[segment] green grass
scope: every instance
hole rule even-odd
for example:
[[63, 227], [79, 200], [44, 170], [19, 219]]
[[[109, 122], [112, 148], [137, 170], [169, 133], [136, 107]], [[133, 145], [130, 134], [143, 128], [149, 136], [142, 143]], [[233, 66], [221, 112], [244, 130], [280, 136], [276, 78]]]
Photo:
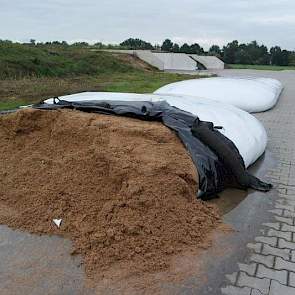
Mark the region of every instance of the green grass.
[[54, 96], [58, 96], [87, 91], [129, 92], [142, 93], [151, 93], [160, 87], [169, 83], [193, 78], [189, 75], [186, 75], [148, 71], [137, 72], [105, 74], [93, 76], [88, 75], [65, 78], [34, 78], [10, 79], [0, 80], [0, 110], [5, 110], [15, 108], [21, 105], [36, 103], [40, 101]]
[[94, 75], [108, 73], [124, 73], [137, 70], [132, 64], [124, 62], [117, 57], [109, 53], [101, 51], [91, 51], [87, 49], [67, 47], [40, 47], [14, 43], [2, 42], [0, 40], [0, 79], [31, 77], [66, 77], [80, 75]]
[[226, 66], [231, 69], [245, 69], [262, 70], [278, 71], [287, 70], [295, 70], [295, 66], [281, 66], [263, 65], [252, 65], [234, 64], [230, 64]]
[[0, 111], [3, 110], [7, 110], [14, 109], [18, 107], [27, 104], [24, 102], [20, 101], [16, 100], [18, 101], [7, 101], [1, 102], [0, 100]]
[[131, 74], [127, 74], [120, 77], [110, 77], [107, 82], [103, 83], [102, 87], [102, 91], [117, 92], [125, 92], [146, 93], [150, 93], [163, 86], [170, 83], [193, 78], [189, 75], [155, 72], [151, 73], [142, 72], [144, 73]]

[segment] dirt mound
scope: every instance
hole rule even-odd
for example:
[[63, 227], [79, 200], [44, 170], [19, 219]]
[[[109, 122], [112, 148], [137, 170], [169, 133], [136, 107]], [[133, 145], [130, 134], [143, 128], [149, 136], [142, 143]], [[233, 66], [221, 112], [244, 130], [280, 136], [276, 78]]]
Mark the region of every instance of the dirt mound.
[[125, 63], [129, 64], [133, 67], [140, 70], [149, 71], [154, 71], [155, 69], [155, 68], [140, 59], [134, 55], [128, 54], [116, 53], [112, 53], [113, 57], [114, 56], [121, 61]]
[[[188, 247], [202, 244], [209, 231], [219, 223], [219, 216], [214, 206], [206, 204], [195, 199], [198, 178], [196, 170], [185, 148], [174, 133], [158, 122], [147, 122], [126, 118], [62, 110], [56, 111], [24, 110], [11, 114], [0, 116], [0, 223], [34, 233], [60, 234], [69, 238], [74, 242], [75, 253], [83, 254], [88, 275], [101, 274], [115, 264], [119, 263], [128, 265], [128, 272], [153, 271], [166, 268], [172, 255], [178, 253]], [[51, 222], [55, 218], [62, 218], [62, 224], [59, 229]]]

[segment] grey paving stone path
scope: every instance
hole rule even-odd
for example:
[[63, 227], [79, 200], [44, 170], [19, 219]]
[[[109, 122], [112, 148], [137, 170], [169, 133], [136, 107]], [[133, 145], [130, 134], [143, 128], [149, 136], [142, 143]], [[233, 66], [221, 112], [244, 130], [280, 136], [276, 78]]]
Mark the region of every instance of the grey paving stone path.
[[228, 283], [221, 287], [221, 293], [227, 295], [259, 295], [263, 294], [278, 295], [295, 295], [295, 72], [290, 71], [286, 72], [233, 71], [224, 71], [221, 75], [226, 76], [234, 74], [261, 76], [267, 76], [279, 79], [283, 82], [285, 88], [280, 100], [274, 109], [264, 113], [256, 114], [256, 116], [264, 125], [267, 129], [269, 137], [269, 144], [268, 148], [274, 156], [276, 160], [276, 165], [272, 168], [268, 170], [266, 176], [275, 184], [277, 193], [272, 204], [272, 208], [268, 210], [271, 214], [269, 221], [259, 226], [262, 233], [254, 237], [253, 242], [244, 246], [249, 249], [242, 261], [237, 262], [238, 266], [237, 271], [227, 274]]

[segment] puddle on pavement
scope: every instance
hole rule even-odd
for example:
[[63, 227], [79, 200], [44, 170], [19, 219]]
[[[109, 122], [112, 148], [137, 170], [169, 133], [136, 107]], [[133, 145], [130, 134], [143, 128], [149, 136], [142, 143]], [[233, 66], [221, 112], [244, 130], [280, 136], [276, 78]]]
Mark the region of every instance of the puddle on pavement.
[[227, 189], [221, 193], [219, 193], [219, 197], [215, 199], [208, 201], [208, 203], [213, 204], [214, 204], [219, 208], [220, 212], [221, 215], [225, 215], [236, 207], [247, 197], [248, 193], [247, 191], [236, 189]]
[[[248, 195], [250, 191], [246, 191], [238, 189], [234, 189], [230, 188], [218, 194], [220, 198], [213, 199], [207, 202], [211, 204], [215, 204], [219, 209], [221, 215], [225, 215], [238, 206]], [[249, 172], [258, 177], [262, 179], [267, 181], [264, 176], [268, 169], [274, 166], [275, 161], [270, 153], [267, 149], [266, 152], [249, 168]]]
[[68, 240], [58, 236], [36, 235], [11, 229], [4, 225], [0, 225], [0, 290], [0, 294], [14, 295], [33, 294], [55, 294], [92, 295], [93, 291], [86, 286], [85, 279], [85, 275], [81, 257], [70, 255], [73, 250], [72, 243]]

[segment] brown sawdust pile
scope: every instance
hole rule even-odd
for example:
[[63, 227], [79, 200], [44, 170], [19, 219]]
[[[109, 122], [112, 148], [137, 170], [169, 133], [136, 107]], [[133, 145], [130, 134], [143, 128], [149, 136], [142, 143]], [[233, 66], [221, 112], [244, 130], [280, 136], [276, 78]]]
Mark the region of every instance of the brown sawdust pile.
[[[87, 274], [91, 276], [95, 274], [102, 274], [116, 264], [125, 263], [130, 273], [151, 272], [167, 268], [172, 255], [182, 252], [186, 247], [202, 245], [211, 229], [215, 228], [219, 222], [219, 214], [213, 205], [209, 205], [195, 198], [198, 181], [198, 175], [187, 151], [174, 133], [159, 122], [146, 122], [134, 119], [64, 110], [52, 111], [30, 110], [22, 110], [15, 113], [0, 116], [0, 223], [15, 228], [39, 234], [58, 234], [71, 239], [74, 245], [74, 253], [83, 254]], [[55, 218], [62, 218], [62, 224], [59, 229], [51, 222]]]

